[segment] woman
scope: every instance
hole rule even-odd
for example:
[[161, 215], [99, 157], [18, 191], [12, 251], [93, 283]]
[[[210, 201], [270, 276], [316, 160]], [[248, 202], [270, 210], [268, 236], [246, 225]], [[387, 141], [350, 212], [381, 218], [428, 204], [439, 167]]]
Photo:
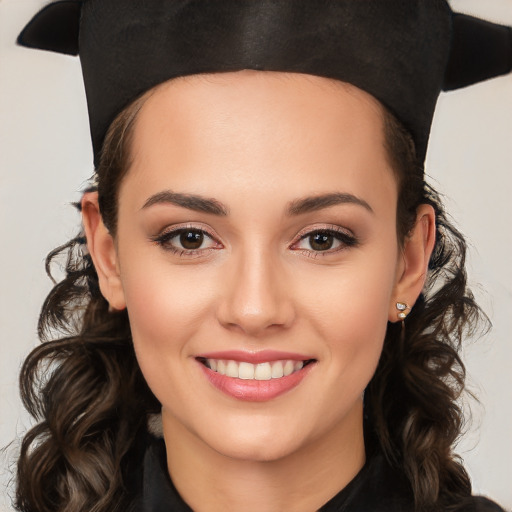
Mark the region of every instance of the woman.
[[[98, 183], [81, 201], [85, 234], [68, 243], [68, 276], [49, 295], [41, 317], [41, 335], [61, 327], [67, 336], [47, 342], [29, 356], [22, 372], [22, 391], [28, 410], [44, 420], [26, 436], [19, 463], [18, 508], [26, 510], [320, 510], [500, 510], [492, 502], [471, 497], [469, 478], [450, 450], [461, 429], [461, 414], [455, 401], [464, 387], [464, 369], [457, 352], [465, 329], [473, 327], [480, 313], [465, 285], [463, 237], [447, 222], [436, 194], [423, 182], [423, 165], [431, 119], [440, 86], [456, 87], [510, 70], [502, 66], [458, 68], [465, 46], [464, 30], [491, 32], [498, 47], [510, 32], [466, 17], [454, 17], [445, 3], [323, 2], [122, 3], [89, 0], [51, 4], [21, 35], [22, 44], [73, 53], [79, 48], [87, 91]], [[148, 435], [148, 420], [161, 410], [163, 441]], [[35, 393], [40, 364], [54, 364], [40, 396]]]

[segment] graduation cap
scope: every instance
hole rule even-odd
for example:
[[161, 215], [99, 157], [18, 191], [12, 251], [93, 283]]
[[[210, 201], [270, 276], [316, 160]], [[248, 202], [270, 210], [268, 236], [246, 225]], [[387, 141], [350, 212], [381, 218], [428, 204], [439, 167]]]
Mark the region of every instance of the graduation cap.
[[512, 71], [512, 29], [465, 15], [453, 13], [445, 0], [63, 0], [48, 4], [30, 22], [20, 34], [17, 42], [24, 46], [80, 56], [88, 105], [95, 164], [98, 164], [104, 138], [110, 124], [125, 107], [146, 91], [167, 80], [186, 75], [247, 69], [305, 73], [346, 81], [373, 95], [402, 121], [413, 137], [419, 161], [424, 161], [435, 104], [441, 90], [453, 90]]

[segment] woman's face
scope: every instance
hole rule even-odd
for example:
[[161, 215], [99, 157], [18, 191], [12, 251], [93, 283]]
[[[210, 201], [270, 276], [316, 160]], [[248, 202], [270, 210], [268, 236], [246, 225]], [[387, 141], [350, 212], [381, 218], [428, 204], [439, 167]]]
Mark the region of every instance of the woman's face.
[[359, 89], [312, 76], [247, 71], [175, 80], [157, 88], [142, 108], [135, 126], [131, 166], [120, 188], [116, 247], [123, 299], [127, 307], [138, 361], [146, 380], [163, 407], [164, 432], [186, 432], [198, 443], [230, 457], [271, 461], [302, 449], [330, 435], [347, 437], [361, 431], [362, 393], [374, 373], [382, 348], [387, 322], [393, 308], [400, 261], [396, 230], [397, 186], [384, 149], [382, 113], [376, 101]]

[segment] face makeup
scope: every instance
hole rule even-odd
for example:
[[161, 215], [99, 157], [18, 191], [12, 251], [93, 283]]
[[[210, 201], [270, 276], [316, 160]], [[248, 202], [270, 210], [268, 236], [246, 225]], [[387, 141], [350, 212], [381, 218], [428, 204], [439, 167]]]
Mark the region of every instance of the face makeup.
[[355, 437], [362, 439], [362, 393], [375, 371], [382, 348], [399, 259], [395, 227], [397, 193], [395, 180], [384, 149], [380, 106], [368, 95], [353, 87], [312, 76], [247, 71], [179, 79], [158, 87], [145, 103], [136, 121], [132, 149], [132, 164], [120, 187], [118, 229], [116, 240], [118, 267], [138, 361], [148, 384], [162, 404], [164, 434], [171, 451], [189, 435], [201, 447], [226, 457], [248, 460], [277, 460], [333, 437], [350, 447]]

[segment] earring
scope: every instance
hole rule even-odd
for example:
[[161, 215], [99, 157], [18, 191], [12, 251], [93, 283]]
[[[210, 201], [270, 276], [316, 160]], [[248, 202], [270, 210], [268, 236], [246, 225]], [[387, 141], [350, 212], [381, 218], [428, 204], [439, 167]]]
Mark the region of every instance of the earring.
[[407, 303], [403, 302], [396, 302], [397, 315], [398, 319], [402, 321], [403, 322], [408, 315], [411, 309]]

